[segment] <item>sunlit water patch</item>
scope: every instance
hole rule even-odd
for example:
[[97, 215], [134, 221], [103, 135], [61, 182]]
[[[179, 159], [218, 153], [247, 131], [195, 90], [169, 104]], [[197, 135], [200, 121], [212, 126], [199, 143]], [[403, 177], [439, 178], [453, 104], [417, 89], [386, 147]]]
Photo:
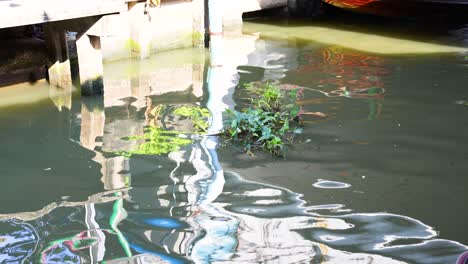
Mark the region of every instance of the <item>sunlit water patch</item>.
[[347, 29], [335, 28], [331, 26], [299, 25], [297, 26], [293, 25], [289, 26], [263, 23], [247, 22], [244, 27], [245, 33], [253, 33], [258, 32], [263, 36], [278, 39], [296, 38], [304, 40], [317, 42], [329, 45], [338, 45], [347, 48], [364, 52], [383, 54], [421, 54], [444, 53], [458, 53], [467, 52], [468, 48], [464, 47], [430, 43], [423, 41], [419, 41], [407, 39], [376, 34], [373, 32], [361, 32], [357, 29]]

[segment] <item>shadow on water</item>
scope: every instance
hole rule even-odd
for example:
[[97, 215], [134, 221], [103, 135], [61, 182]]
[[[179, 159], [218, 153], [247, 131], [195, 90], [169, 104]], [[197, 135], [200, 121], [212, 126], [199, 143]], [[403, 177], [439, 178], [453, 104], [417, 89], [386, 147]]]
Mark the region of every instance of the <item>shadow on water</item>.
[[[297, 41], [297, 37], [270, 39], [248, 34], [232, 36], [226, 33], [223, 45], [226, 59], [221, 71], [215, 71], [207, 65], [204, 51], [188, 50], [163, 53], [143, 62], [125, 61], [108, 63], [104, 70], [104, 96], [79, 99], [68, 93], [44, 92], [46, 100], [26, 106], [3, 106], [0, 116], [0, 133], [4, 149], [0, 155], [2, 171], [0, 230], [0, 259], [6, 263], [102, 263], [109, 263], [151, 256], [152, 260], [173, 263], [209, 263], [219, 261], [269, 263], [453, 263], [467, 249], [463, 226], [466, 212], [463, 204], [467, 153], [463, 148], [467, 131], [466, 106], [456, 103], [466, 99], [467, 93], [459, 84], [466, 82], [466, 61], [460, 54], [421, 56], [386, 56], [346, 49], [339, 45]], [[190, 123], [170, 115], [158, 118], [158, 106], [172, 107], [187, 106], [242, 108], [249, 98], [243, 83], [273, 81], [283, 89], [300, 89], [302, 96], [298, 102], [305, 124], [295, 144], [291, 146], [285, 159], [273, 158], [261, 152], [252, 158], [232, 147], [219, 148], [220, 139], [213, 136], [187, 135], [192, 142], [162, 155], [118, 155], [133, 150], [145, 142], [140, 139], [128, 140], [129, 136], [142, 136], [148, 126], [161, 125], [164, 129], [181, 130], [190, 129]], [[262, 28], [267, 36], [274, 31]]]

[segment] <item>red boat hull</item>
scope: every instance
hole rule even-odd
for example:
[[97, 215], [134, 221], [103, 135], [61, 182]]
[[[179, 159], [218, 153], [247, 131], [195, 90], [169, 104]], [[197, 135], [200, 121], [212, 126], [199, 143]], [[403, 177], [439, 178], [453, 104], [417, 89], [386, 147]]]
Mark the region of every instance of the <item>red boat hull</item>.
[[359, 12], [378, 15], [391, 16], [440, 16], [456, 13], [467, 15], [466, 11], [468, 11], [468, 0], [323, 0], [324, 2], [337, 7]]

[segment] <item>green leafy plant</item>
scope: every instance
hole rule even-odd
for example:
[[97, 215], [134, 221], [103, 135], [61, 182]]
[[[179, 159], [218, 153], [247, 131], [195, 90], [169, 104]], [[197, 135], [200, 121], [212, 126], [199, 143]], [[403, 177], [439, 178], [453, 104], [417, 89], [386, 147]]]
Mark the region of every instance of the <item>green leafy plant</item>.
[[253, 149], [265, 149], [276, 155], [282, 155], [285, 144], [292, 141], [294, 134], [294, 127], [291, 127], [294, 121], [298, 121], [298, 115], [299, 109], [294, 103], [297, 95], [297, 91], [285, 91], [270, 83], [266, 83], [260, 84], [259, 83], [246, 85], [246, 87], [252, 95], [249, 107], [240, 111], [232, 111], [228, 110], [228, 117], [226, 124], [225, 135], [229, 141], [242, 144], [245, 150], [249, 152]]

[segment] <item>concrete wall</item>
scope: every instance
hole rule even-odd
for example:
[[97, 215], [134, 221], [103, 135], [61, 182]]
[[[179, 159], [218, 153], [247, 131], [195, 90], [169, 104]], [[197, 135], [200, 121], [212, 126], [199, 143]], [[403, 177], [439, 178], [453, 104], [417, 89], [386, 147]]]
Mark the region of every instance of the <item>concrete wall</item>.
[[129, 3], [129, 10], [117, 15], [110, 15], [102, 18], [102, 34], [101, 41], [104, 61], [108, 61], [131, 57], [138, 58], [146, 58], [152, 53], [160, 51], [186, 47], [199, 46], [203, 44], [203, 36], [204, 32], [203, 15], [203, 0], [194, 0], [189, 2], [183, 1], [177, 1], [165, 2], [159, 7], [147, 7], [145, 2], [141, 2]]
[[121, 11], [125, 8], [125, 0], [82, 0], [78, 1], [70, 0], [42, 0], [38, 1], [24, 0], [6, 0], [0, 1], [0, 28], [16, 27], [19, 26], [36, 24], [55, 21], [60, 21], [78, 18], [94, 16], [106, 14], [117, 13]]
[[[145, 2], [131, 2], [127, 11], [114, 15], [109, 15], [102, 18], [102, 33], [101, 42], [104, 61], [109, 61], [132, 57], [137, 58], [147, 58], [149, 54], [161, 51], [194, 46], [203, 46], [205, 29], [205, 0], [163, 0], [160, 7], [148, 7]], [[243, 13], [284, 6], [287, 4], [287, 0], [238, 0], [234, 1], [224, 0], [224, 25], [228, 30], [241, 28]]]

